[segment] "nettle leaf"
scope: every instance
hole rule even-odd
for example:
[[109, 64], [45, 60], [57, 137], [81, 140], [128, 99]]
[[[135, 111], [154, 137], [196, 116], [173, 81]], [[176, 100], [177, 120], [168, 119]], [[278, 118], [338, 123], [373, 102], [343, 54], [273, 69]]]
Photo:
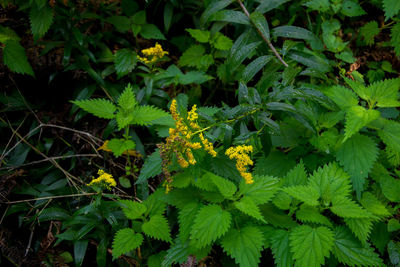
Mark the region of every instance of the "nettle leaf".
[[376, 110], [368, 109], [368, 110], [363, 107], [359, 106], [353, 106], [348, 109], [346, 113], [345, 130], [345, 137], [343, 141], [345, 141], [353, 135], [357, 133], [361, 128], [366, 126], [371, 122], [379, 118], [380, 116], [380, 112]]
[[400, 162], [400, 123], [393, 121], [387, 121], [382, 130], [378, 130], [378, 134], [379, 136], [386, 145], [386, 153], [389, 161], [393, 166], [397, 166]]
[[149, 178], [153, 177], [161, 173], [162, 169], [161, 167], [162, 165], [162, 161], [159, 150], [157, 148], [157, 150], [147, 157], [141, 169], [138, 179], [136, 183], [137, 184], [143, 183], [145, 181]]
[[140, 35], [144, 38], [147, 39], [153, 39], [162, 40], [166, 40], [165, 36], [162, 33], [156, 25], [152, 24], [143, 24], [145, 25], [141, 25]]
[[255, 226], [247, 226], [240, 229], [240, 230], [232, 228], [222, 239], [221, 242], [222, 247], [227, 254], [234, 258], [236, 263], [243, 267], [258, 266], [260, 260], [263, 243], [264, 243], [262, 230]]
[[309, 206], [305, 204], [304, 203], [296, 213], [296, 218], [301, 221], [304, 222], [323, 224], [327, 226], [332, 227], [332, 225], [330, 221], [326, 217], [322, 215], [318, 209], [319, 208]]
[[127, 218], [132, 220], [140, 218], [143, 214], [145, 214], [147, 210], [147, 206], [142, 203], [136, 202], [138, 201], [126, 200], [121, 200], [118, 202], [122, 204], [122, 210], [125, 215]]
[[116, 106], [110, 101], [106, 99], [89, 99], [85, 100], [82, 100], [70, 101], [75, 104], [87, 112], [91, 113], [95, 116], [106, 119], [113, 119], [115, 116]]
[[201, 43], [208, 43], [208, 42], [210, 38], [210, 32], [208, 31], [197, 29], [186, 29], [187, 32], [197, 41]]
[[199, 203], [195, 202], [190, 202], [181, 209], [180, 208], [178, 217], [179, 225], [179, 238], [184, 242], [189, 239], [192, 226], [194, 222], [195, 217], [199, 210], [203, 205]]
[[35, 5], [31, 8], [29, 16], [31, 24], [31, 28], [34, 39], [35, 39], [43, 37], [50, 27], [53, 21], [53, 9], [47, 4], [40, 8]]
[[309, 7], [312, 11], [313, 10], [324, 12], [328, 11], [330, 7], [330, 3], [329, 0], [311, 0], [307, 2], [302, 5]]
[[256, 219], [266, 223], [266, 222], [261, 213], [259, 208], [255, 202], [249, 197], [244, 197], [238, 201], [234, 202], [235, 207], [239, 210], [243, 212], [243, 213], [252, 217]]
[[112, 247], [112, 251], [113, 259], [117, 258], [121, 255], [134, 250], [139, 247], [142, 243], [143, 242], [143, 238], [142, 234], [138, 233], [135, 233], [133, 229], [127, 228], [125, 228], [118, 231], [115, 236]]
[[28, 74], [29, 75], [34, 76], [34, 73], [32, 68], [28, 61], [24, 48], [21, 46], [17, 40], [13, 40], [9, 39], [4, 42], [3, 55], [3, 60], [5, 65], [12, 71], [16, 73], [24, 74]]
[[126, 151], [130, 150], [135, 149], [136, 145], [134, 141], [130, 140], [113, 138], [107, 144], [107, 148], [108, 148], [113, 152], [114, 156], [118, 157], [120, 156]]
[[232, 48], [233, 42], [231, 39], [224, 35], [219, 32], [215, 33], [215, 34], [210, 41], [210, 44], [215, 48], [219, 50], [228, 50]]
[[394, 50], [396, 54], [396, 56], [399, 56], [400, 54], [400, 22], [397, 22], [391, 29], [391, 39], [390, 43], [394, 48]]
[[118, 100], [118, 104], [122, 109], [126, 111], [130, 111], [137, 105], [137, 101], [132, 88], [131, 84], [128, 84], [125, 88], [125, 89], [121, 94]]
[[298, 185], [296, 186], [292, 186], [284, 188], [282, 190], [287, 193], [291, 196], [311, 206], [315, 206], [319, 204], [318, 200], [320, 196], [319, 192], [313, 187], [311, 186]]
[[268, 176], [264, 176], [254, 175], [253, 179], [255, 183], [248, 184], [242, 179], [239, 186], [239, 193], [244, 196], [250, 198], [257, 204], [265, 204], [273, 198], [277, 191], [279, 187], [279, 183], [278, 179]]
[[307, 225], [303, 225], [292, 229], [290, 235], [290, 245], [293, 257], [296, 261], [296, 265], [300, 267], [308, 267], [321, 266], [325, 262], [324, 258], [329, 256], [330, 252], [333, 247], [334, 243], [334, 239], [333, 232], [326, 227], [322, 226], [315, 228], [313, 228]]
[[151, 216], [149, 221], [143, 223], [142, 228], [143, 232], [147, 235], [153, 238], [164, 241], [169, 242], [171, 242], [170, 230], [167, 219], [164, 216], [157, 214], [153, 216]]
[[345, 218], [344, 220], [346, 224], [354, 234], [362, 243], [366, 242], [372, 230], [373, 223], [371, 218]]
[[400, 88], [400, 77], [395, 79], [388, 79], [381, 81], [376, 82], [368, 86], [367, 89], [371, 95], [371, 102], [376, 102], [376, 106], [381, 107], [399, 107], [400, 103], [398, 100], [398, 92]]
[[364, 192], [360, 201], [360, 202], [365, 209], [371, 213], [378, 216], [383, 217], [390, 216], [391, 214], [381, 202], [373, 194], [369, 192]]
[[203, 177], [206, 176], [216, 185], [219, 191], [222, 195], [223, 196], [228, 199], [231, 199], [234, 194], [237, 190], [235, 184], [225, 178], [223, 178], [212, 173], [208, 172], [207, 173], [203, 175]]
[[366, 13], [361, 7], [358, 3], [352, 0], [344, 0], [341, 7], [341, 13], [346, 16], [352, 17], [359, 16], [366, 14]]
[[356, 134], [343, 143], [337, 151], [336, 156], [337, 159], [347, 173], [350, 174], [353, 186], [360, 197], [366, 179], [373, 165], [377, 158], [379, 151], [377, 145], [370, 137], [364, 136], [360, 134]]
[[345, 110], [350, 107], [358, 105], [358, 99], [356, 94], [350, 90], [345, 87], [341, 86], [333, 86], [327, 88], [323, 90], [323, 93], [331, 99], [340, 109]]
[[300, 162], [298, 165], [288, 172], [284, 180], [284, 185], [286, 186], [305, 185], [308, 179], [304, 164], [303, 165], [303, 161], [300, 161]]
[[137, 62], [137, 55], [134, 51], [127, 48], [126, 48], [116, 51], [114, 59], [115, 69], [118, 76], [118, 78], [120, 78], [126, 75], [132, 71], [135, 67]]
[[194, 223], [192, 227], [191, 235], [191, 239], [194, 245], [199, 248], [202, 248], [210, 244], [226, 233], [229, 229], [231, 225], [231, 214], [227, 211], [223, 210], [220, 206], [216, 205], [209, 205], [200, 209], [195, 219]]
[[270, 245], [273, 256], [275, 260], [275, 263], [277, 267], [290, 267], [294, 265], [293, 255], [292, 254], [290, 250], [289, 243], [289, 232], [285, 230], [275, 230], [270, 233], [269, 238]]
[[382, 258], [381, 260], [378, 254], [376, 254], [372, 248], [367, 245], [362, 245], [358, 240], [354, 238], [350, 231], [344, 227], [337, 227], [335, 230], [335, 238], [334, 242], [333, 253], [340, 263], [345, 264], [351, 266], [383, 266]]
[[350, 195], [351, 191], [350, 179], [349, 175], [334, 163], [332, 163], [316, 170], [310, 177], [310, 181], [309, 184], [319, 191], [319, 195], [320, 195], [325, 204], [329, 204], [333, 200], [338, 197], [346, 197]]
[[350, 199], [342, 197], [343, 198], [335, 198], [330, 209], [333, 213], [341, 217], [346, 218], [371, 218], [372, 216], [369, 212]]
[[391, 18], [397, 14], [400, 10], [400, 2], [396, 0], [383, 0], [383, 9], [385, 12], [385, 20], [387, 20]]
[[133, 118], [131, 122], [133, 124], [143, 125], [147, 125], [152, 124], [152, 121], [165, 117], [169, 116], [169, 113], [166, 112], [156, 107], [152, 106], [138, 106], [133, 110], [132, 115]]
[[179, 59], [179, 66], [201, 67], [201, 58], [205, 53], [205, 49], [203, 45], [192, 45], [185, 51]]
[[0, 41], [1, 43], [5, 43], [8, 40], [13, 40], [18, 42], [22, 39], [15, 33], [15, 31], [10, 28], [6, 27], [4, 27], [0, 25]]
[[377, 22], [375, 21], [371, 21], [367, 23], [360, 28], [360, 34], [366, 43], [367, 45], [371, 45], [375, 42], [374, 38], [380, 33], [380, 29]]

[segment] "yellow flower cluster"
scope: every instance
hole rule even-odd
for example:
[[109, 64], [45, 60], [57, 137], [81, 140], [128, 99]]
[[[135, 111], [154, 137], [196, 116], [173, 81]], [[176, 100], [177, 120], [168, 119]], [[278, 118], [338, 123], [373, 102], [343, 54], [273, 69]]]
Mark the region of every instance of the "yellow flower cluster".
[[103, 171], [105, 170], [99, 169], [98, 172], [99, 177], [92, 180], [88, 185], [88, 186], [95, 185], [100, 185], [104, 186], [108, 189], [111, 189], [111, 187], [115, 187], [117, 184], [112, 175], [105, 172]]
[[163, 50], [160, 44], [156, 43], [154, 47], [149, 47], [151, 48], [144, 49], [141, 51], [144, 56], [144, 57], [138, 56], [140, 55], [137, 56], [139, 60], [147, 64], [151, 64], [154, 63], [165, 55], [169, 54], [168, 53], [168, 52]]
[[250, 158], [248, 154], [249, 153], [253, 152], [253, 148], [250, 144], [250, 146], [246, 146], [242, 145], [243, 146], [230, 147], [230, 148], [226, 150], [225, 154], [231, 159], [236, 159], [236, 167], [247, 184], [251, 184], [254, 182], [251, 173], [248, 173], [246, 167], [249, 165], [253, 165], [253, 161]]

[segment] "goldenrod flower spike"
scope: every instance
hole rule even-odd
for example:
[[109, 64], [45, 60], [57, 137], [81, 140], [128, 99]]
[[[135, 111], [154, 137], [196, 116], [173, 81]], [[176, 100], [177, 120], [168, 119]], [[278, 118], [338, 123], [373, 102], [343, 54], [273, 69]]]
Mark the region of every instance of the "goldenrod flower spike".
[[102, 185], [106, 187], [106, 188], [110, 190], [112, 188], [110, 187], [115, 187], [117, 184], [112, 175], [105, 172], [101, 169], [99, 169], [98, 172], [99, 177], [94, 179], [88, 184], [87, 184], [88, 186], [97, 185]]
[[226, 150], [225, 154], [231, 159], [236, 159], [236, 167], [240, 174], [245, 180], [246, 184], [251, 184], [254, 182], [251, 173], [247, 173], [247, 166], [249, 165], [253, 165], [253, 161], [250, 158], [248, 154], [249, 153], [253, 152], [253, 147], [251, 146], [247, 146], [241, 145], [243, 146], [230, 147], [230, 148]]
[[154, 47], [149, 47], [151, 48], [144, 49], [140, 52], [146, 57], [142, 57], [138, 55], [137, 58], [141, 61], [147, 64], [151, 64], [156, 62], [156, 61], [160, 59], [165, 55], [169, 54], [168, 52], [163, 50], [160, 44], [156, 43]]

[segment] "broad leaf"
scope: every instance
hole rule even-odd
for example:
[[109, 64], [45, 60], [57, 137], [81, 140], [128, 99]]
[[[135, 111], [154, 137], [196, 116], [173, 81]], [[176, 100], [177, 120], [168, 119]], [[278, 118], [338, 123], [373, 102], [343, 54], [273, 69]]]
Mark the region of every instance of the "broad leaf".
[[115, 116], [114, 112], [116, 111], [116, 107], [111, 101], [104, 99], [90, 99], [86, 100], [79, 100], [73, 101], [71, 102], [77, 105], [84, 110], [94, 115], [95, 116], [106, 119], [113, 119]]
[[34, 77], [34, 73], [32, 68], [27, 59], [24, 48], [21, 46], [17, 40], [7, 40], [3, 49], [3, 57], [4, 63], [11, 71], [22, 74], [28, 74]]
[[49, 7], [46, 3], [46, 5], [41, 8], [40, 8], [35, 5], [32, 7], [29, 15], [31, 24], [31, 28], [33, 35], [35, 39], [43, 37], [50, 27], [53, 21], [53, 9]]
[[132, 220], [140, 218], [147, 210], [147, 206], [142, 203], [136, 202], [138, 201], [126, 200], [120, 200], [119, 203], [121, 203], [123, 207], [122, 206], [122, 210], [127, 218]]
[[112, 254], [114, 259], [118, 258], [121, 255], [136, 249], [137, 248], [142, 244], [143, 240], [143, 236], [139, 233], [135, 233], [132, 229], [128, 228], [124, 228], [124, 229], [119, 230], [116, 234], [114, 239], [112, 248], [113, 248]]
[[287, 193], [291, 196], [311, 206], [315, 206], [319, 204], [318, 200], [320, 196], [319, 192], [313, 187], [311, 186], [298, 185], [296, 186], [292, 186], [284, 188], [282, 190]]
[[154, 151], [151, 155], [147, 157], [143, 165], [141, 170], [137, 181], [136, 184], [141, 183], [145, 181], [149, 178], [153, 177], [161, 173], [162, 168], [161, 170], [162, 160], [160, 154], [158, 150]]
[[137, 54], [133, 51], [127, 48], [126, 48], [116, 51], [114, 59], [115, 69], [119, 78], [124, 76], [131, 72], [135, 67], [137, 62]]
[[385, 12], [385, 18], [387, 21], [390, 17], [391, 18], [397, 14], [400, 10], [400, 1], [394, 0], [383, 0], [383, 9]]
[[275, 230], [269, 235], [269, 239], [271, 248], [275, 261], [277, 267], [290, 267], [294, 265], [293, 256], [290, 250], [289, 243], [289, 232], [285, 230]]
[[259, 207], [255, 203], [250, 197], [244, 197], [238, 201], [234, 202], [235, 207], [239, 210], [248, 215], [256, 219], [266, 223], [266, 222], [262, 215], [261, 214]]
[[262, 204], [266, 203], [271, 200], [277, 191], [279, 186], [279, 181], [275, 178], [268, 176], [260, 176], [256, 175], [253, 177], [254, 183], [250, 184], [245, 183], [242, 178], [239, 188], [239, 193], [246, 197], [250, 198], [257, 204]]
[[343, 141], [347, 140], [349, 138], [353, 135], [357, 133], [361, 128], [366, 126], [373, 121], [379, 118], [380, 116], [380, 112], [376, 110], [368, 109], [368, 110], [363, 107], [359, 106], [353, 106], [347, 110], [346, 116], [345, 129], [345, 137]]
[[147, 235], [153, 238], [164, 241], [168, 242], [172, 242], [171, 241], [170, 231], [167, 219], [164, 216], [156, 214], [157, 215], [151, 216], [149, 221], [143, 223], [142, 228], [143, 232]]

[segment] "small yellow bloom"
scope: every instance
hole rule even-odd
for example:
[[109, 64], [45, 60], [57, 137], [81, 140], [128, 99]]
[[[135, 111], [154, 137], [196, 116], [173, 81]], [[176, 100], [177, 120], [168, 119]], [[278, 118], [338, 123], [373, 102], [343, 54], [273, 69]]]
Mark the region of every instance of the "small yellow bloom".
[[112, 175], [105, 172], [103, 171], [105, 170], [100, 169], [98, 172], [99, 177], [94, 179], [88, 184], [87, 184], [88, 186], [97, 185], [103, 186], [108, 189], [109, 189], [110, 191], [111, 187], [115, 187], [117, 184]]
[[137, 58], [141, 61], [147, 64], [151, 64], [154, 63], [160, 59], [165, 55], [169, 54], [168, 52], [163, 50], [160, 44], [156, 43], [154, 47], [149, 47], [151, 48], [144, 49], [141, 51], [144, 56], [145, 57], [142, 57], [138, 55]]
[[253, 148], [252, 146], [248, 146], [240, 145], [242, 146], [230, 147], [230, 148], [226, 150], [225, 154], [231, 159], [235, 159], [236, 161], [236, 167], [239, 172], [244, 179], [247, 184], [251, 184], [254, 182], [251, 173], [247, 173], [247, 166], [249, 165], [253, 165], [253, 161], [250, 158], [248, 154], [249, 153], [253, 152]]

